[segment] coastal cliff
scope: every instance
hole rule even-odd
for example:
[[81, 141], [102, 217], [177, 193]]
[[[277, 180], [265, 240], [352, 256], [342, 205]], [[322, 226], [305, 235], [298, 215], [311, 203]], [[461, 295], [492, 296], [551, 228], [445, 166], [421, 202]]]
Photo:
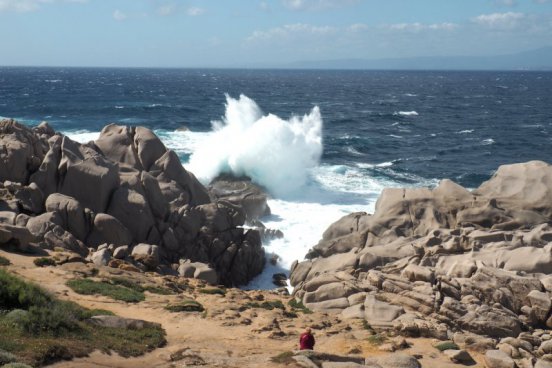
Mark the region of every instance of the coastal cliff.
[[11, 120], [2, 120], [0, 124], [0, 144], [2, 151], [0, 162], [0, 244], [11, 245], [20, 250], [25, 250], [32, 246], [47, 249], [63, 248], [91, 260], [95, 263], [123, 268], [135, 268], [163, 273], [202, 278], [214, 284], [242, 285], [261, 272], [265, 261], [260, 235], [257, 231], [242, 229], [247, 213], [238, 201], [211, 199], [207, 190], [191, 173], [185, 170], [175, 152], [168, 150], [155, 134], [147, 128], [109, 125], [104, 128], [96, 141], [80, 144], [54, 131], [47, 123], [31, 128]]
[[552, 225], [552, 166], [542, 161], [500, 166], [493, 177], [471, 192], [449, 180], [444, 180], [434, 189], [385, 189], [378, 200], [374, 214], [353, 213], [342, 218], [327, 229], [321, 241], [310, 250], [306, 260], [293, 264], [290, 277], [295, 296], [310, 309], [338, 313], [345, 319], [363, 319], [375, 328], [390, 329], [407, 336], [424, 336], [447, 340], [484, 350], [498, 348], [520, 367], [532, 366], [534, 357], [548, 356], [547, 331], [552, 328]]

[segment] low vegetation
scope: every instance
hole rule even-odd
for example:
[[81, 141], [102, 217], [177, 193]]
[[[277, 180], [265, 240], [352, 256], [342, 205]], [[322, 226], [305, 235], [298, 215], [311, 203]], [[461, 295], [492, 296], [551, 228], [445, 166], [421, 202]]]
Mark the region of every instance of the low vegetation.
[[37, 266], [39, 267], [54, 266], [56, 265], [56, 261], [52, 258], [46, 257], [42, 257], [34, 259], [33, 263]]
[[376, 346], [382, 345], [387, 339], [387, 337], [381, 334], [376, 334], [369, 336], [367, 339], [368, 342], [373, 345]]
[[442, 341], [444, 342], [440, 342], [434, 345], [435, 348], [440, 351], [451, 350], [458, 350], [460, 349], [458, 345], [451, 341]]
[[145, 296], [143, 291], [138, 291], [129, 287], [120, 285], [115, 285], [111, 283], [103, 281], [96, 281], [88, 279], [77, 279], [68, 281], [67, 285], [77, 293], [85, 295], [102, 295], [113, 299], [131, 303], [136, 303], [145, 300]]
[[313, 312], [308, 308], [300, 301], [298, 301], [294, 298], [292, 298], [288, 303], [288, 304], [292, 309], [293, 311], [297, 312], [301, 312], [305, 314], [312, 314]]
[[114, 277], [107, 281], [115, 285], [123, 286], [132, 290], [143, 293], [143, 292], [147, 291], [151, 293], [163, 295], [167, 295], [176, 294], [173, 290], [166, 288], [158, 286], [152, 285], [147, 285], [143, 286], [132, 280], [128, 278], [122, 277]]
[[124, 357], [141, 355], [165, 344], [165, 333], [160, 326], [151, 326], [138, 330], [104, 327], [89, 324], [86, 320], [95, 315], [113, 314], [107, 311], [85, 309], [75, 303], [58, 300], [37, 286], [14, 276], [0, 269], [0, 360], [14, 367], [24, 367], [23, 363], [37, 367], [58, 361], [86, 355], [95, 350], [107, 352], [114, 351]]
[[0, 256], [0, 266], [7, 266], [11, 264], [11, 262], [6, 258], [2, 256]]
[[196, 301], [189, 299], [191, 300], [186, 300], [176, 303], [165, 306], [165, 309], [171, 312], [201, 312], [205, 311], [203, 305]]
[[253, 308], [259, 308], [269, 310], [278, 309], [285, 310], [285, 306], [284, 305], [281, 301], [277, 300], [274, 300], [270, 301], [265, 301], [261, 303], [255, 302], [249, 302], [244, 305], [245, 310], [246, 309]]
[[226, 290], [221, 288], [200, 288], [202, 289], [198, 289], [198, 292], [203, 294], [220, 295], [225, 296], [226, 294]]

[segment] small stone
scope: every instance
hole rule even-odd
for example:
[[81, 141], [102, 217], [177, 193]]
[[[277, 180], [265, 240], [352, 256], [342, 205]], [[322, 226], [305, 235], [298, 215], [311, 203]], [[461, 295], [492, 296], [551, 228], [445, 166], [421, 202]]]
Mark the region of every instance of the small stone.
[[394, 352], [396, 349], [394, 345], [395, 344], [390, 343], [386, 343], [381, 345], [378, 347], [378, 350], [386, 352]]
[[450, 358], [452, 362], [459, 363], [468, 363], [473, 361], [472, 357], [470, 355], [467, 351], [463, 350], [454, 350], [450, 349], [452, 350], [445, 350], [443, 353]]
[[117, 259], [123, 259], [127, 257], [128, 255], [128, 251], [129, 247], [127, 246], [122, 246], [115, 248], [115, 249], [113, 253], [113, 257]]

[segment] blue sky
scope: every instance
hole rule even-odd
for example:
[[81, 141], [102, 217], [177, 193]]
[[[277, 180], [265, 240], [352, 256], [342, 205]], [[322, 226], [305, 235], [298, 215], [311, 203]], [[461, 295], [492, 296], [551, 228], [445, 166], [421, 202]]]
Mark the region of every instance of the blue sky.
[[209, 67], [259, 66], [290, 63], [295, 61], [364, 58], [368, 59], [394, 57], [472, 55], [492, 55], [522, 51], [552, 45], [552, 0], [219, 0], [0, 0], [0, 65]]

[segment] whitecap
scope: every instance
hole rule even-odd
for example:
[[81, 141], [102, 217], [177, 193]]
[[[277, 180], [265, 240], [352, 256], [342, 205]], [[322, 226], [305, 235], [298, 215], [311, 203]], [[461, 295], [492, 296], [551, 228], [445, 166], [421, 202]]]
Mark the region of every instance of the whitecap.
[[474, 131], [474, 129], [471, 129], [467, 130], [462, 130], [457, 132], [457, 134], [466, 134], [473, 133]]
[[407, 116], [417, 116], [419, 115], [417, 111], [401, 111], [397, 112], [393, 112], [395, 113], [392, 115]]
[[354, 147], [348, 146], [346, 149], [347, 152], [356, 156], [364, 156], [364, 154], [360, 152], [356, 149]]
[[71, 139], [77, 142], [82, 143], [87, 143], [91, 141], [93, 141], [99, 138], [100, 132], [93, 132], [86, 130], [76, 130], [72, 131], [68, 131], [62, 132]]
[[491, 145], [495, 143], [495, 140], [491, 138], [487, 139], [485, 139], [481, 142], [483, 146], [484, 145]]

